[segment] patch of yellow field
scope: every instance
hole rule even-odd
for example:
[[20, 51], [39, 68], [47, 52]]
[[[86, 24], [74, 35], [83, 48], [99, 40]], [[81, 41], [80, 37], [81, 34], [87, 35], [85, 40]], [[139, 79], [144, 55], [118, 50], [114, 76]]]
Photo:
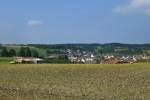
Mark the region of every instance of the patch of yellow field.
[[114, 65], [82, 65], [78, 64], [76, 65], [55, 64], [51, 65], [47, 64], [35, 65], [14, 65], [0, 64], [0, 100], [150, 100], [150, 64], [136, 64]]

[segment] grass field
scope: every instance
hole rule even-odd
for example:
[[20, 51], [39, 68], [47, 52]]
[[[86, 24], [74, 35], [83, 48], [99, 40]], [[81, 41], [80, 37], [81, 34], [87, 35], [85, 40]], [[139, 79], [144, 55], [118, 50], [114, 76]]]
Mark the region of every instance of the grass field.
[[47, 64], [39, 65], [14, 65], [0, 64], [0, 100], [150, 100], [150, 64], [135, 64], [127, 65], [129, 64], [121, 65], [45, 65]]
[[0, 57], [0, 64], [7, 64], [11, 61], [13, 61], [13, 57]]

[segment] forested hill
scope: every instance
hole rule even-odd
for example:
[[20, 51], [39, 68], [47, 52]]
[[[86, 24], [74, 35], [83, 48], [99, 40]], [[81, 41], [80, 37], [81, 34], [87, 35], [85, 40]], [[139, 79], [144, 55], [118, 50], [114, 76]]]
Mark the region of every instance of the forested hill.
[[29, 46], [38, 47], [36, 48], [51, 49], [58, 49], [63, 50], [67, 49], [78, 50], [84, 51], [95, 52], [100, 51], [104, 53], [116, 53], [120, 54], [118, 53], [125, 54], [143, 54], [141, 53], [146, 52], [150, 53], [150, 44], [126, 44], [116, 43], [100, 44], [94, 43], [92, 44], [57, 44], [45, 45], [41, 44], [43, 45], [39, 44], [29, 44]]
[[[139, 54], [143, 54], [145, 53], [150, 54], [150, 44], [126, 44], [116, 43], [100, 44], [95, 43], [91, 44], [25, 44], [27, 45], [19, 44], [4, 44], [6, 45], [2, 44], [0, 46], [0, 51], [2, 54], [2, 51], [7, 51], [6, 49], [8, 49], [8, 52], [10, 51], [17, 52], [15, 53], [19, 55], [17, 56], [19, 56], [21, 48], [21, 47], [29, 47], [30, 51], [31, 49], [31, 54], [35, 54], [36, 52], [41, 56], [47, 56], [47, 54], [51, 54], [62, 53], [68, 49], [75, 50], [73, 51], [80, 50], [82, 53], [82, 51], [91, 52], [95, 54], [101, 53], [106, 54], [111, 54], [109, 53], [118, 54], [132, 55]], [[29, 48], [25, 48], [27, 49]], [[13, 49], [15, 50], [12, 50]]]
[[150, 50], [150, 44], [128, 44], [114, 43], [102, 44], [98, 44], [94, 43], [96, 44], [52, 44], [48, 45], [42, 44], [28, 44], [28, 46], [31, 46], [40, 48], [44, 48], [47, 49], [45, 48], [60, 49], [79, 49], [92, 50], [98, 47], [104, 48], [108, 48], [107, 47], [114, 49], [112, 48], [124, 48], [133, 49], [137, 49]]

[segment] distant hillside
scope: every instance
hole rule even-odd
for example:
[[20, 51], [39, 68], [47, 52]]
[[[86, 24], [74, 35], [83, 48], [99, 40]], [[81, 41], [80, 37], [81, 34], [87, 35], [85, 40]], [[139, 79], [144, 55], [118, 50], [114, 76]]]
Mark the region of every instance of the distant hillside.
[[104, 53], [110, 53], [125, 54], [140, 54], [144, 52], [142, 51], [148, 51], [150, 54], [150, 44], [129, 44], [113, 43], [110, 43], [106, 44], [57, 44], [49, 45], [33, 44], [29, 44], [29, 46], [36, 47], [36, 48], [51, 49], [59, 49], [63, 50], [68, 49], [78, 50], [92, 52], [100, 51]]
[[150, 54], [150, 44], [126, 44], [116, 43], [100, 44], [94, 43], [96, 44], [48, 44], [50, 45], [46, 44], [35, 44], [19, 45], [10, 45], [12, 44], [6, 45], [1, 45], [7, 47], [9, 49], [13, 48], [14, 49], [17, 51], [21, 48], [19, 47], [25, 46], [30, 47], [31, 50], [37, 50], [41, 56], [46, 56], [47, 52], [47, 51], [51, 53], [62, 53], [62, 51], [64, 51], [68, 49], [74, 50], [78, 50], [83, 51], [92, 52], [96, 54], [96, 53], [111, 54], [109, 53], [116, 54], [124, 54], [128, 55], [139, 54], [143, 54], [143, 52], [146, 52]]
[[55, 48], [59, 49], [72, 48], [77, 48], [75, 49], [80, 48], [90, 48], [88, 49], [93, 48], [100, 46], [104, 47], [105, 46], [110, 46], [114, 48], [121, 47], [133, 48], [144, 49], [150, 49], [150, 44], [128, 44], [114, 43], [100, 44], [95, 44], [97, 43], [93, 44], [52, 44], [48, 45], [42, 44], [28, 44], [28, 46], [31, 46], [43, 48]]

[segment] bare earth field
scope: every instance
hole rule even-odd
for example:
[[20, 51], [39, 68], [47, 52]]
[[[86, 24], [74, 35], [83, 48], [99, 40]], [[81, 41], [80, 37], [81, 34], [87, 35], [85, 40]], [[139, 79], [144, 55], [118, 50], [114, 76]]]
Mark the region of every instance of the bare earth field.
[[135, 64], [115, 65], [48, 65], [44, 64], [40, 65], [18, 65], [0, 64], [0, 100], [150, 100], [150, 64]]

